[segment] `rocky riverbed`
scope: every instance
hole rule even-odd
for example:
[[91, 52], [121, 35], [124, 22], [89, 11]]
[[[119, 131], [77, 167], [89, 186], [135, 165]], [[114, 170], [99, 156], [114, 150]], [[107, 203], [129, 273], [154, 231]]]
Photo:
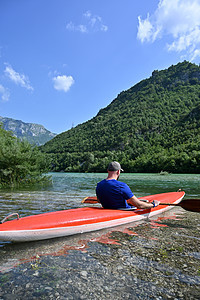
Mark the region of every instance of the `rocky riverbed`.
[[0, 300], [27, 299], [126, 299], [200, 299], [200, 214], [187, 212], [177, 208], [158, 217], [154, 220], [148, 220], [138, 224], [132, 223], [125, 226], [113, 228], [113, 230], [104, 230], [97, 232], [41, 242], [14, 244], [1, 244], [0, 251]]

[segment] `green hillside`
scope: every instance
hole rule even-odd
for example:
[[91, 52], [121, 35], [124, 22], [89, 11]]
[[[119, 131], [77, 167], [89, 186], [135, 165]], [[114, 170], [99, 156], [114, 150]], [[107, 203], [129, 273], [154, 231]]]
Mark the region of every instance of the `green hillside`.
[[52, 159], [52, 170], [56, 171], [99, 172], [105, 171], [109, 160], [119, 160], [126, 172], [159, 172], [162, 170], [175, 173], [200, 173], [200, 67], [194, 64], [185, 61], [165, 70], [153, 72], [151, 77], [140, 82], [126, 91], [121, 92], [106, 108], [100, 110], [98, 114], [90, 120], [68, 131], [56, 136], [55, 138], [45, 144], [41, 149], [51, 155]]

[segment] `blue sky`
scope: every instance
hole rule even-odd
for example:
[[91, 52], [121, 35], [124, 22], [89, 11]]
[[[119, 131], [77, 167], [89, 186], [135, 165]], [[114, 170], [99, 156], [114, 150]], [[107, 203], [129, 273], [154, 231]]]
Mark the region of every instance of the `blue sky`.
[[13, 118], [27, 122], [42, 124], [49, 130], [56, 133], [60, 133], [88, 120], [95, 116], [101, 108], [106, 107], [121, 91], [126, 90], [140, 81], [151, 76], [152, 71], [166, 69], [171, 65], [186, 60], [199, 64], [200, 56], [200, 0], [143, 0], [137, 1], [129, 0], [0, 0], [0, 7], [0, 116]]

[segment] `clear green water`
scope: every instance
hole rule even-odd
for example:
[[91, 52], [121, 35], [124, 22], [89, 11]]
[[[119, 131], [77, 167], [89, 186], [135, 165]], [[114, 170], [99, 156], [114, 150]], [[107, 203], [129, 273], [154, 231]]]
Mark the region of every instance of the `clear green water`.
[[[30, 243], [15, 244], [0, 242], [0, 299], [62, 299], [196, 299], [200, 299], [200, 214], [187, 212], [180, 208], [175, 208], [153, 220], [148, 220], [139, 224], [134, 223], [112, 229], [53, 240]], [[105, 178], [106, 174], [53, 173], [53, 186], [44, 189], [30, 190], [0, 191], [0, 219], [12, 212], [18, 212], [22, 216], [57, 210], [81, 207], [81, 201], [84, 197], [95, 195], [95, 187], [97, 182]], [[137, 197], [158, 193], [175, 191], [180, 188], [186, 192], [186, 197], [200, 199], [200, 175], [174, 174], [169, 175], [149, 174], [122, 174], [120, 179], [128, 184]]]
[[[0, 203], [1, 207], [0, 214], [0, 220], [4, 216], [13, 212], [19, 212], [21, 216], [41, 213], [49, 211], [72, 208], [81, 206], [81, 200], [86, 197], [95, 195], [95, 189], [97, 182], [106, 177], [106, 174], [90, 174], [68, 173], [52, 173], [53, 185], [43, 190], [32, 190], [4, 191], [0, 192]], [[143, 196], [152, 194], [176, 191], [180, 188], [186, 192], [186, 198], [200, 198], [200, 175], [176, 174], [167, 175], [151, 174], [121, 174], [120, 180], [125, 182], [129, 185], [136, 196]]]

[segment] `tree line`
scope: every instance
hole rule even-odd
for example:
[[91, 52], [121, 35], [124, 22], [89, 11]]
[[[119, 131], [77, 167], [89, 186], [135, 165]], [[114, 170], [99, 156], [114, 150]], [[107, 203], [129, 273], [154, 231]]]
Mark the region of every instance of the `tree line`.
[[0, 125], [0, 188], [10, 186], [16, 187], [18, 186], [42, 183], [45, 184], [50, 182], [48, 176], [42, 175], [49, 170], [49, 163], [47, 158], [45, 154], [41, 152], [38, 148], [30, 144], [26, 140], [21, 141], [13, 136], [11, 132], [4, 130]]

